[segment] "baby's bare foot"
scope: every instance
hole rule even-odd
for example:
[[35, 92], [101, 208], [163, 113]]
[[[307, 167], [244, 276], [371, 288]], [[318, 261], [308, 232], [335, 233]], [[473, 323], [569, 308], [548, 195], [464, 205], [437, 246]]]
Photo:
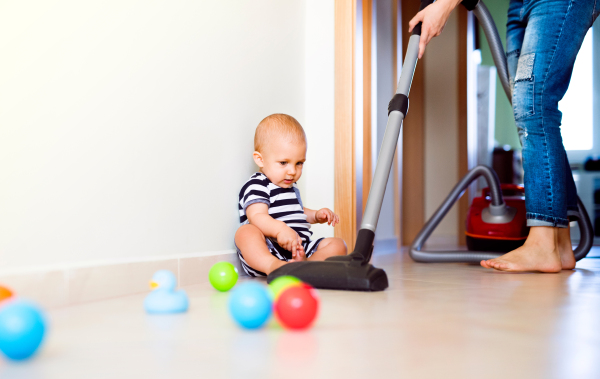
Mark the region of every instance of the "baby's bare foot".
[[307, 259], [303, 248], [302, 249], [301, 247], [297, 249], [295, 256], [292, 257], [291, 262], [299, 262], [304, 261]]
[[501, 271], [519, 272], [532, 271], [551, 273], [561, 272], [563, 265], [557, 244], [556, 228], [544, 227], [532, 227], [528, 238], [523, 246], [500, 257], [480, 262], [484, 268], [490, 268]]

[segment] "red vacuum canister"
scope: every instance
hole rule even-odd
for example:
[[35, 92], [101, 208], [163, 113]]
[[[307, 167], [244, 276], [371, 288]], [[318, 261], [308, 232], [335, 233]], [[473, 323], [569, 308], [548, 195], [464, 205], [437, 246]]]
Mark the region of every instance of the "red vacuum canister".
[[529, 229], [526, 224], [525, 194], [522, 186], [511, 184], [501, 184], [501, 189], [505, 204], [510, 207], [516, 210], [512, 219], [504, 223], [489, 223], [485, 222], [482, 216], [484, 210], [491, 204], [491, 200], [489, 188], [487, 187], [482, 190], [482, 196], [474, 198], [472, 204], [469, 209], [466, 222], [466, 239], [468, 250], [506, 252], [513, 250], [523, 245], [529, 233]]

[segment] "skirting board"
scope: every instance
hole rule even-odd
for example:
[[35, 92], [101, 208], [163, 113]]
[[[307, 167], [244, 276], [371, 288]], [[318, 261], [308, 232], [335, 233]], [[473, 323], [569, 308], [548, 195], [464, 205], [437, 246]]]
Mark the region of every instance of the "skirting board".
[[382, 255], [395, 253], [399, 250], [398, 245], [398, 238], [390, 238], [388, 239], [376, 239], [374, 242], [374, 246], [373, 255]]
[[233, 263], [237, 268], [240, 275], [244, 275], [235, 250], [227, 250], [210, 253], [202, 253], [156, 258], [157, 257], [119, 262], [105, 262], [83, 265], [70, 265], [12, 271], [0, 272], [0, 284], [8, 286], [20, 297], [32, 300], [47, 308], [54, 308], [138, 293], [149, 292], [149, 282], [154, 272], [163, 269], [171, 270], [176, 275], [180, 286], [208, 283], [208, 272], [215, 262], [226, 261]]

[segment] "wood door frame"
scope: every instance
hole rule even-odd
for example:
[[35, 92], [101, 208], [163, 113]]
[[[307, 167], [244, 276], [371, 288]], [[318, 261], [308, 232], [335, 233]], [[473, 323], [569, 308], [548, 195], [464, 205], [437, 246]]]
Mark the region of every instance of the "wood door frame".
[[[410, 112], [403, 124], [402, 167], [402, 241], [404, 245], [410, 245], [425, 223], [425, 126], [424, 117], [425, 113], [424, 94], [424, 62], [419, 62], [416, 68], [410, 95]], [[473, 23], [468, 21], [468, 17], [472, 17], [464, 7], [459, 7], [456, 11], [458, 15], [458, 69], [457, 76], [458, 84], [457, 88], [458, 110], [457, 130], [458, 136], [458, 158], [457, 183], [469, 170], [468, 135], [468, 65], [469, 52], [473, 49], [473, 42], [468, 40], [473, 36]], [[468, 210], [468, 196], [463, 196], [458, 203], [458, 216], [456, 225], [458, 244], [465, 245], [465, 221]], [[402, 20], [403, 30], [408, 30], [408, 21], [418, 12], [419, 2], [402, 1]], [[407, 32], [403, 37], [403, 51], [405, 52], [409, 36]]]
[[335, 0], [334, 5], [335, 24], [334, 93], [334, 131], [335, 138], [334, 155], [335, 172], [334, 187], [334, 204], [336, 212], [340, 217], [340, 223], [334, 230], [335, 236], [341, 238], [346, 242], [349, 252], [353, 250], [357, 232], [356, 217], [356, 174], [355, 159], [354, 74], [356, 0]]
[[[468, 21], [469, 13], [464, 7], [460, 6], [456, 10], [458, 14], [458, 87], [457, 95], [458, 105], [458, 178], [462, 178], [469, 171], [468, 152], [468, 65], [469, 46], [468, 40], [470, 23]], [[469, 204], [469, 197], [466, 192], [461, 198], [458, 203], [458, 212], [457, 228], [458, 244], [462, 246], [466, 245], [466, 225], [465, 221], [467, 216]]]
[[[403, 241], [402, 238], [402, 163], [400, 159], [402, 156], [402, 133], [398, 141], [393, 163], [393, 179], [394, 201], [394, 229], [397, 240], [397, 248], [400, 249]], [[393, 60], [392, 64], [393, 70], [393, 88], [397, 91], [397, 83], [399, 79], [399, 68], [402, 61], [402, 55], [398, 55], [403, 51], [402, 44], [403, 29], [398, 26], [402, 26], [401, 11], [401, 0], [395, 0], [392, 4], [392, 10], [393, 18], [392, 29], [394, 33], [392, 36], [392, 44], [393, 48], [392, 55]]]
[[[357, 212], [364, 212], [373, 176], [372, 145], [372, 40], [373, 18], [373, 0], [339, 0], [335, 0], [335, 208], [340, 216], [340, 225], [335, 228], [335, 236], [344, 239], [350, 252], [353, 248], [358, 228], [357, 219]], [[394, 227], [399, 246], [402, 240], [401, 223], [401, 170], [402, 166], [399, 161], [402, 151], [400, 142], [395, 156], [392, 176], [394, 185]], [[355, 120], [355, 80], [362, 80], [362, 105], [363, 110], [362, 125], [362, 147], [362, 161], [357, 165], [361, 171], [358, 176], [360, 183], [360, 194], [356, 190], [357, 178]], [[393, 0], [390, 12], [394, 15], [392, 28], [393, 86], [394, 90], [398, 77], [398, 56], [400, 0]], [[361, 22], [362, 30], [362, 69], [362, 78], [355, 78], [356, 22]], [[361, 20], [356, 20], [356, 12], [357, 1], [361, 2]]]
[[[417, 64], [413, 78], [410, 94], [410, 109], [406, 118], [403, 123], [402, 156], [402, 187], [401, 196], [402, 200], [401, 229], [401, 240], [404, 245], [410, 245], [424, 224], [425, 220], [425, 130], [424, 114], [425, 110], [424, 97], [424, 69], [422, 61]], [[401, 1], [402, 30], [408, 30], [408, 23], [419, 10], [420, 5], [419, 1]], [[402, 33], [402, 56], [405, 56], [407, 46], [410, 37], [410, 33]]]
[[373, 173], [372, 150], [372, 86], [372, 39], [373, 17], [373, 0], [362, 0], [362, 39], [363, 53], [362, 57], [363, 65], [362, 79], [363, 85], [363, 100], [362, 105], [363, 109], [362, 132], [363, 148], [362, 161], [362, 212], [364, 212], [372, 180]]
[[[350, 252], [353, 248], [358, 227], [356, 214], [364, 210], [372, 178], [372, 165], [371, 84], [371, 60], [372, 0], [362, 0], [362, 21], [363, 67], [363, 77], [358, 79], [363, 81], [362, 160], [362, 191], [358, 195], [356, 190], [355, 87], [356, 0], [335, 0], [335, 208], [341, 219], [340, 225], [335, 228], [335, 235], [344, 239]], [[410, 114], [404, 122], [402, 139], [394, 166], [394, 182], [395, 228], [403, 245], [410, 245], [425, 223], [425, 141], [424, 66], [422, 61], [417, 64], [412, 83]], [[467, 134], [467, 55], [468, 45], [466, 41], [468, 31], [466, 10], [459, 8], [459, 60], [458, 85], [459, 110], [458, 131], [459, 156], [458, 179], [468, 170]], [[419, 2], [398, 0], [391, 11], [401, 15], [400, 30], [408, 30], [408, 21], [418, 12]], [[460, 243], [464, 234], [464, 218], [469, 204], [465, 197], [459, 204], [457, 230]], [[402, 33], [402, 55], [393, 54], [398, 60], [404, 57], [410, 33]], [[363, 209], [357, 209], [357, 195], [362, 199]]]

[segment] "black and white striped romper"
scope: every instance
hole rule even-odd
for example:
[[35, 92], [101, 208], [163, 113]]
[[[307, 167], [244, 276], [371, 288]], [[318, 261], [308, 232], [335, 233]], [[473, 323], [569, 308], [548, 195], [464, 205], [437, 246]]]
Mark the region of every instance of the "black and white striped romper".
[[[314, 253], [323, 238], [311, 241], [312, 233], [304, 211], [298, 187], [295, 182], [291, 188], [282, 188], [272, 183], [263, 173], [257, 172], [245, 183], [240, 192], [238, 206], [241, 225], [249, 224], [245, 209], [253, 203], [263, 203], [269, 205], [268, 214], [276, 220], [283, 221], [296, 232], [303, 241], [303, 245], [307, 259]], [[277, 244], [276, 239], [267, 237], [266, 243], [272, 255], [283, 261], [288, 261], [292, 259], [292, 253]], [[236, 244], [236, 249], [243, 268], [249, 276], [267, 276], [263, 273], [249, 266], [244, 259], [240, 250]]]

